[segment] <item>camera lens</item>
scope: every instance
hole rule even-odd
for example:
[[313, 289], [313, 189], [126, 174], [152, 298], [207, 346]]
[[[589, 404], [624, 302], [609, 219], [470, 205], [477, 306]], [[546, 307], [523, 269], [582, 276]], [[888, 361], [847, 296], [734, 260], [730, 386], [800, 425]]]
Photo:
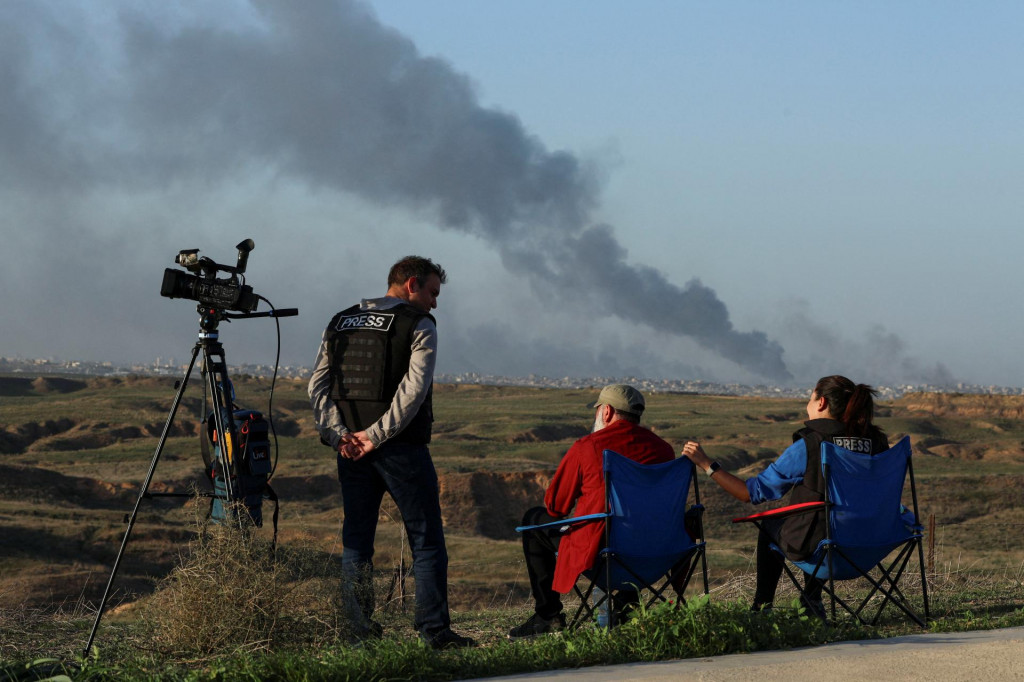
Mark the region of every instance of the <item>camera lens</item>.
[[193, 293], [198, 277], [174, 269], [166, 268], [161, 288], [161, 295], [170, 298], [182, 298], [195, 299]]

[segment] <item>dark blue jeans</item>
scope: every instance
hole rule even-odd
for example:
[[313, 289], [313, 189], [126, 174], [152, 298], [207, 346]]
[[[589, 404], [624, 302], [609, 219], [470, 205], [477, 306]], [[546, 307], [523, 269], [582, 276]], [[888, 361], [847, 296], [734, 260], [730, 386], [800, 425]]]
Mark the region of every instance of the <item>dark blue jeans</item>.
[[402, 516], [413, 556], [413, 570], [415, 578], [415, 629], [428, 637], [448, 628], [450, 624], [447, 590], [447, 556], [442, 523], [437, 475], [427, 446], [388, 441], [359, 461], [337, 457], [344, 509], [342, 566], [348, 589], [365, 618], [370, 618], [374, 609], [372, 578], [375, 533], [384, 492], [390, 493]]

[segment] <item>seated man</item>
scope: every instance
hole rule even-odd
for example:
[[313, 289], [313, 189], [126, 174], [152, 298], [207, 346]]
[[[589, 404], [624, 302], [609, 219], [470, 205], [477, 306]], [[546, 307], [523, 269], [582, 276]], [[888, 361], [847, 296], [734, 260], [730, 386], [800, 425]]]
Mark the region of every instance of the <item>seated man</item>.
[[[643, 464], [655, 464], [674, 460], [674, 452], [671, 445], [638, 423], [646, 405], [643, 396], [635, 387], [615, 383], [602, 389], [596, 402], [588, 406], [597, 410], [592, 433], [576, 441], [564, 456], [545, 494], [545, 506], [532, 508], [523, 516], [523, 525], [536, 525], [568, 517], [575, 504], [575, 516], [605, 512], [605, 490], [603, 476], [603, 450], [611, 450]], [[564, 629], [565, 622], [560, 595], [571, 591], [579, 575], [594, 564], [603, 539], [604, 523], [600, 520], [569, 527], [557, 526], [542, 531], [523, 532], [523, 545], [536, 611], [525, 623], [508, 632], [512, 640]]]

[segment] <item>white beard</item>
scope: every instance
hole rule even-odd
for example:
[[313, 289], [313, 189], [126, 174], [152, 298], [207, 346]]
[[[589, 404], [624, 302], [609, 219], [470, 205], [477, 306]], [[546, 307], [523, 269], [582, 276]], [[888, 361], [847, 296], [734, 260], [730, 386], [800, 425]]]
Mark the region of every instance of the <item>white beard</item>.
[[603, 422], [602, 417], [600, 413], [598, 413], [595, 418], [595, 420], [592, 429], [592, 433], [599, 431], [607, 425]]

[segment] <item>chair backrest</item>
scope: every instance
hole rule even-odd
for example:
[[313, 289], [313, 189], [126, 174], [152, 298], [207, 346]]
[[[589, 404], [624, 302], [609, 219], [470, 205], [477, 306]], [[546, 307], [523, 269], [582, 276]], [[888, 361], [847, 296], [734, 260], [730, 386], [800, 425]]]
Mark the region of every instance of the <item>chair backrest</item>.
[[[630, 564], [631, 568], [648, 582], [655, 581], [696, 545], [687, 533], [684, 524], [689, 493], [693, 480], [694, 464], [684, 456], [662, 464], [643, 465], [610, 450], [603, 452], [607, 510], [611, 515], [607, 521], [608, 547]], [[617, 580], [614, 568], [612, 583], [636, 581], [625, 574]]]
[[901, 514], [901, 500], [911, 455], [910, 438], [905, 437], [884, 453], [869, 455], [852, 452], [827, 442], [822, 444], [821, 455], [822, 468], [826, 476], [828, 501], [832, 504], [829, 517], [831, 539], [842, 547], [875, 547], [896, 546], [908, 538], [907, 526]]

